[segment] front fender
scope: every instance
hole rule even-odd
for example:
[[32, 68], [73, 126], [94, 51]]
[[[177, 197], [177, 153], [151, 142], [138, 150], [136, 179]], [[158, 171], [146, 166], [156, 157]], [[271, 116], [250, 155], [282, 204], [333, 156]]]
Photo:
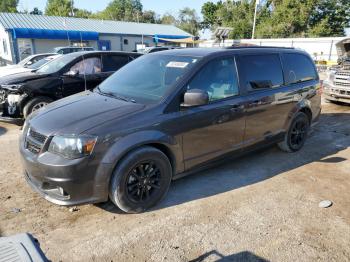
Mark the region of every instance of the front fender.
[[[181, 144], [176, 138], [168, 135], [160, 131], [156, 130], [147, 130], [145, 131], [140, 131], [114, 140], [113, 144], [109, 148], [102, 159], [101, 163], [111, 165], [114, 169], [120, 160], [129, 152], [141, 146], [146, 145], [160, 145], [167, 148], [167, 150], [171, 155], [173, 166], [174, 173], [184, 172], [183, 158]], [[113, 170], [109, 173], [112, 174]]]

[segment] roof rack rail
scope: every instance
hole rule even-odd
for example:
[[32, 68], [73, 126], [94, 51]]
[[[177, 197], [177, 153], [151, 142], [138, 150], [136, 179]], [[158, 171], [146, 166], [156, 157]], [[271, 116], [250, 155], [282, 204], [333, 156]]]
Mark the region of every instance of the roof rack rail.
[[251, 45], [234, 45], [236, 44], [233, 45], [228, 47], [224, 47], [224, 49], [239, 49], [243, 48], [241, 49], [252, 48], [272, 48], [289, 49], [296, 49], [293, 47], [288, 47], [272, 46], [267, 46]]

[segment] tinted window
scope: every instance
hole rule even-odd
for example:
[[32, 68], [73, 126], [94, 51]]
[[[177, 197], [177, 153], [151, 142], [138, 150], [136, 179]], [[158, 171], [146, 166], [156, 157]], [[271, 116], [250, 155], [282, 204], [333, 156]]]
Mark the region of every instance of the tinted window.
[[248, 87], [252, 89], [266, 88], [273, 87], [277, 87], [283, 84], [283, 71], [282, 71], [280, 59], [278, 54], [270, 54], [268, 55], [247, 55], [241, 57], [241, 61], [243, 72], [245, 75], [245, 79]]
[[190, 89], [199, 89], [203, 90], [207, 92], [209, 96], [209, 101], [213, 101], [237, 95], [239, 94], [239, 90], [238, 85], [236, 69], [234, 59], [230, 58], [223, 59], [217, 59], [210, 62], [203, 67], [190, 82], [187, 88]]
[[81, 74], [88, 74], [86, 75], [100, 73], [101, 71], [101, 59], [97, 57], [93, 57], [91, 58], [86, 58], [77, 63], [71, 67], [69, 71], [78, 71], [80, 75]]
[[118, 70], [126, 64], [127, 64], [129, 59], [128, 58], [127, 56], [117, 55], [104, 55], [103, 58], [103, 72], [113, 72]]
[[301, 54], [283, 54], [283, 61], [285, 73], [286, 81], [288, 84], [306, 81], [314, 79], [317, 79], [317, 75], [313, 64], [310, 59], [306, 56]]

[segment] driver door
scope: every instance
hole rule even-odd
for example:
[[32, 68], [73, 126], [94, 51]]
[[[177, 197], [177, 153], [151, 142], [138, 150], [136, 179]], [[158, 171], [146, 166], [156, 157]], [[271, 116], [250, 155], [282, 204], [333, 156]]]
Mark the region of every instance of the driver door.
[[186, 170], [220, 156], [226, 153], [233, 151], [242, 147], [245, 125], [245, 117], [244, 113], [243, 100], [239, 95], [240, 93], [234, 57], [229, 57], [212, 60], [203, 67], [190, 82], [187, 87], [187, 90], [194, 89], [201, 89], [207, 92], [209, 96], [209, 103], [205, 105], [187, 108], [182, 109], [182, 114], [181, 121], [184, 129], [182, 135], [184, 160]]
[[99, 56], [92, 56], [94, 57], [83, 58], [75, 63], [73, 66], [71, 66], [63, 76], [63, 95], [64, 97], [68, 96], [87, 90], [95, 88], [101, 81], [101, 68], [102, 70], [101, 57]]

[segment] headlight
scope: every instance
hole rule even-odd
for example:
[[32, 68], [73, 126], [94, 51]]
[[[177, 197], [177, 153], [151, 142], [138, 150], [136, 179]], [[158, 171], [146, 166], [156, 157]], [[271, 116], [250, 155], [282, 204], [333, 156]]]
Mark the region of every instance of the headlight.
[[70, 159], [74, 159], [83, 157], [91, 154], [97, 141], [97, 137], [84, 135], [78, 137], [60, 136], [54, 136], [49, 146], [48, 150], [49, 152], [61, 155], [66, 158]]
[[0, 86], [4, 89], [6, 89], [10, 91], [15, 91], [19, 89], [24, 85], [22, 84], [5, 84]]

